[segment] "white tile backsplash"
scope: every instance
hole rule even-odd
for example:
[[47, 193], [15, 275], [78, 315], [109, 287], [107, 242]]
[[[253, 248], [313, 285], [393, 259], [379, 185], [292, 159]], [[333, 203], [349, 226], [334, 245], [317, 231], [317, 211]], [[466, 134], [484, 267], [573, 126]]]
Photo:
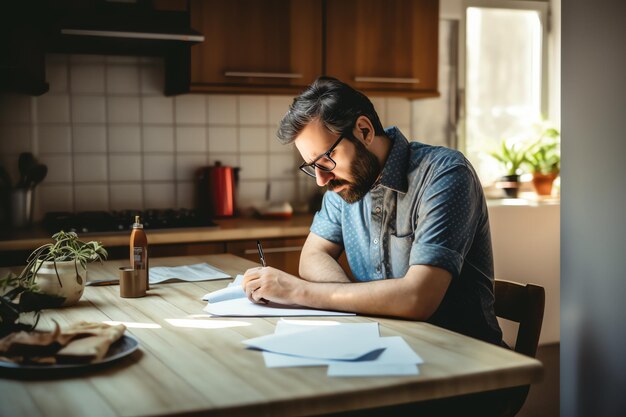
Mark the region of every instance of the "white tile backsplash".
[[144, 156], [143, 161], [143, 179], [146, 181], [173, 181], [175, 178], [175, 160], [173, 155], [151, 155], [149, 154]]
[[207, 159], [205, 154], [186, 154], [182, 155], [178, 155], [176, 158], [176, 172], [177, 170], [176, 179], [179, 181], [192, 181], [196, 178], [196, 173], [199, 168], [207, 165]]
[[294, 155], [288, 154], [279, 154], [275, 155], [269, 155], [269, 177], [272, 179], [285, 179], [292, 178], [298, 174]]
[[268, 152], [268, 146], [267, 127], [241, 127], [239, 130], [239, 151], [248, 153], [253, 152]]
[[44, 181], [38, 188], [38, 196], [41, 214], [50, 211], [74, 211], [73, 188], [71, 184], [61, 185], [46, 184]]
[[126, 95], [139, 93], [140, 88], [139, 81], [139, 68], [135, 65], [108, 65], [106, 69], [106, 89], [108, 94], [122, 94]]
[[72, 104], [72, 123], [106, 123], [106, 102], [104, 96], [73, 96], [71, 106]]
[[70, 125], [40, 125], [38, 133], [38, 144], [40, 153], [70, 153], [72, 149], [72, 138]]
[[113, 210], [140, 209], [143, 207], [142, 184], [138, 182], [137, 183], [121, 184], [112, 184], [110, 187], [110, 208]]
[[178, 124], [204, 124], [206, 121], [206, 100], [204, 95], [183, 95], [175, 97], [175, 122]]
[[195, 207], [195, 194], [196, 192], [195, 183], [191, 182], [177, 182], [177, 208], [185, 208], [189, 209]]
[[22, 95], [7, 94], [7, 95], [0, 94], [0, 123], [31, 123], [31, 97]]
[[279, 123], [287, 112], [289, 108], [293, 101], [293, 97], [285, 96], [270, 96], [268, 99], [268, 124], [275, 128]]
[[239, 97], [239, 125], [267, 125], [267, 96], [252, 96], [244, 95]]
[[239, 160], [239, 155], [235, 153], [210, 153], [209, 158], [206, 165], [213, 166], [217, 163], [215, 162], [220, 162], [223, 166], [240, 167]]
[[176, 198], [176, 188], [174, 183], [158, 183], [154, 184], [144, 184], [144, 204], [145, 208], [159, 209], [172, 208], [173, 205]]
[[108, 131], [108, 146], [109, 152], [116, 153], [137, 152], [141, 152], [141, 130], [139, 126], [109, 126]]
[[73, 167], [71, 155], [65, 154], [43, 154], [38, 156], [39, 162], [45, 164], [48, 169], [47, 175], [42, 184], [57, 183], [71, 183], [73, 178], [72, 174], [73, 170]]
[[77, 211], [96, 211], [109, 210], [108, 187], [106, 184], [91, 184], [89, 185], [77, 185], [74, 187], [75, 209]]
[[91, 182], [106, 182], [108, 178], [107, 159], [106, 154], [88, 154], [77, 156], [74, 159], [74, 182], [78, 183]]
[[386, 111], [387, 115], [385, 124], [390, 125], [402, 126], [410, 125], [411, 121], [411, 107], [410, 100], [402, 98], [386, 98]]
[[144, 126], [143, 131], [143, 152], [174, 152], [174, 128], [170, 126]]
[[209, 95], [207, 100], [208, 122], [209, 124], [222, 125], [237, 125], [237, 96], [229, 95]]
[[131, 154], [127, 155], [109, 155], [109, 181], [141, 181], [142, 169], [142, 159], [140, 154]]
[[[293, 101], [293, 97], [274, 95], [191, 94], [172, 97], [164, 96], [164, 69], [162, 59], [141, 57], [49, 54], [46, 58], [50, 92], [38, 97], [0, 95], [0, 160], [17, 181], [17, 157], [20, 152], [31, 151], [50, 168], [48, 177], [38, 189], [37, 215], [53, 210], [122, 209], [192, 207], [194, 203], [194, 177], [199, 166], [213, 166], [217, 160], [226, 165], [240, 168], [239, 207], [265, 200], [266, 184], [271, 183], [271, 200], [276, 201], [306, 200], [316, 187], [314, 181], [306, 183], [296, 170], [302, 159], [293, 145], [281, 145], [276, 136], [278, 124]], [[411, 116], [411, 101], [399, 98], [374, 97], [372, 101], [385, 126], [396, 124], [408, 136], [415, 121]]]
[[282, 180], [272, 180], [270, 183], [270, 201], [278, 203], [287, 202], [293, 202], [296, 198], [296, 181], [293, 179], [286, 179]]
[[104, 65], [74, 65], [70, 67], [70, 87], [72, 93], [104, 93], [105, 89], [105, 78]]
[[162, 65], [140, 65], [140, 81], [141, 93], [145, 94], [162, 95], [164, 91], [164, 70]]
[[109, 123], [140, 123], [140, 102], [138, 97], [108, 97], [107, 102], [107, 119]]
[[239, 158], [240, 166], [241, 167], [240, 176], [241, 179], [266, 179], [268, 174], [268, 159], [266, 155], [255, 155], [241, 154]]
[[142, 122], [149, 124], [173, 124], [173, 99], [169, 97], [142, 97]]
[[212, 153], [237, 152], [239, 148], [238, 145], [238, 129], [235, 127], [208, 127], [209, 152]]
[[46, 60], [46, 80], [49, 84], [49, 92], [52, 93], [67, 92], [68, 88], [68, 67], [66, 61], [56, 61], [50, 62], [50, 60]]
[[36, 98], [37, 102], [37, 121], [41, 123], [66, 123], [70, 121], [70, 117], [69, 104], [70, 100], [68, 95], [65, 95], [48, 93]]
[[189, 127], [185, 126], [176, 128], [176, 152], [196, 152], [205, 153], [207, 149], [206, 130], [204, 127]]
[[249, 207], [256, 204], [264, 203], [267, 184], [267, 181], [261, 180], [241, 180], [237, 192], [237, 202], [240, 207]]
[[73, 138], [73, 152], [80, 153], [106, 152], [107, 148], [106, 130], [106, 126], [102, 125], [98, 126], [90, 126], [81, 125], [77, 126], [74, 126], [72, 130]]
[[32, 135], [32, 130], [31, 126], [25, 125], [20, 125], [14, 126], [11, 125], [7, 126], [0, 126], [0, 149], [2, 153], [13, 154], [24, 152], [33, 152]]

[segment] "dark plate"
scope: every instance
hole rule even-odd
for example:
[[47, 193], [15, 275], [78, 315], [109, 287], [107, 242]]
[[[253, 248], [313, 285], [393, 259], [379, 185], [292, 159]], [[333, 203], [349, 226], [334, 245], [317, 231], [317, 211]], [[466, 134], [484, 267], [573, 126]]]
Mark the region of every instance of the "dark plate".
[[56, 370], [65, 370], [86, 369], [99, 367], [105, 364], [118, 360], [131, 354], [138, 349], [139, 343], [137, 339], [131, 335], [125, 334], [117, 341], [110, 346], [105, 356], [101, 361], [92, 363], [60, 364], [44, 365], [28, 364], [24, 364], [2, 361], [0, 360], [0, 369], [16, 371], [25, 371], [30, 373], [38, 371], [44, 372], [48, 372]]

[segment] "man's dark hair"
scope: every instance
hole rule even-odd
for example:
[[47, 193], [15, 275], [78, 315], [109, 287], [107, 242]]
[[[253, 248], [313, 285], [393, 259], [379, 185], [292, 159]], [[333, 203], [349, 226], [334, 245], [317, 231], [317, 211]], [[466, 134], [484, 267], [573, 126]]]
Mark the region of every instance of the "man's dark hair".
[[[287, 113], [280, 122], [277, 136], [282, 144], [292, 143], [305, 127], [313, 120], [319, 120], [326, 129], [335, 134], [348, 134], [357, 118], [362, 115], [367, 117], [371, 122], [377, 135], [384, 135], [383, 127], [371, 101], [363, 94], [344, 83], [332, 77], [319, 77], [298, 96], [294, 99]], [[352, 139], [352, 135], [347, 135], [347, 138]]]

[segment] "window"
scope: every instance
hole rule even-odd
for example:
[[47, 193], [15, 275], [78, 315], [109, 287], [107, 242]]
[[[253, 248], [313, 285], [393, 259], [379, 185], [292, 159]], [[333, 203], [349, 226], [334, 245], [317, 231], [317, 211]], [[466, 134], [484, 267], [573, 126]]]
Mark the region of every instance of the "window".
[[490, 7], [495, 3], [482, 1], [474, 2], [470, 1], [466, 11], [466, 101], [465, 152], [475, 167], [484, 185], [490, 184], [502, 174], [502, 170], [496, 161], [487, 155], [486, 151], [495, 147], [503, 139], [512, 142], [528, 141], [537, 135], [537, 127], [547, 110], [547, 90], [546, 80], [547, 66], [545, 48], [545, 25], [547, 10], [547, 4], [527, 2], [498, 2], [498, 7]]

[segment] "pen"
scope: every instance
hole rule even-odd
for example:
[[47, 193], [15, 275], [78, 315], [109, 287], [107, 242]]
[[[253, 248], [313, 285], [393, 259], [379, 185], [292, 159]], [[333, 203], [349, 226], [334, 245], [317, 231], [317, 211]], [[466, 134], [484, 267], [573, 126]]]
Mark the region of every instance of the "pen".
[[[265, 267], [266, 267], [266, 263], [262, 247], [260, 240], [257, 240], [257, 247], [262, 266]], [[265, 304], [268, 304], [268, 300], [261, 298], [259, 301]]]
[[262, 247], [260, 240], [257, 240], [257, 247], [258, 251], [262, 266], [265, 267], [266, 267], [266, 263]]

